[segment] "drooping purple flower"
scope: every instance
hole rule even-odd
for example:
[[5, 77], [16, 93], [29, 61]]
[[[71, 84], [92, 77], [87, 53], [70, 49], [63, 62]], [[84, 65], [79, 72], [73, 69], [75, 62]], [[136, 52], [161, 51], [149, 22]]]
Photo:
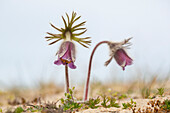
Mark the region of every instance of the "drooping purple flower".
[[[75, 41], [77, 42], [83, 46], [87, 48], [90, 46], [91, 41], [90, 39], [89, 41], [90, 37], [80, 38], [78, 37], [83, 34], [88, 30], [84, 27], [81, 27], [85, 25], [86, 21], [81, 22], [76, 25], [74, 25], [76, 21], [80, 19], [81, 16], [76, 17], [78, 16], [77, 15], [73, 10], [71, 18], [66, 12], [67, 20], [62, 16], [62, 19], [64, 23], [64, 27], [60, 28], [57, 27], [50, 23], [51, 26], [55, 29], [61, 33], [55, 34], [47, 32], [47, 33], [49, 36], [44, 37], [48, 40], [46, 41], [53, 41], [48, 45], [52, 45], [61, 40], [65, 40], [64, 41], [61, 45], [58, 52], [57, 51], [58, 56], [58, 60], [55, 61], [54, 64], [59, 65], [63, 64], [64, 66], [65, 64], [65, 70], [66, 84], [66, 88], [67, 88], [66, 92], [69, 93], [69, 82], [68, 69], [68, 65], [71, 69], [75, 69], [77, 67], [74, 65], [75, 59], [75, 46], [73, 42], [71, 41]], [[79, 31], [81, 32], [78, 32]]]
[[129, 41], [131, 38], [127, 39], [126, 39], [123, 41], [118, 43], [114, 42], [109, 42], [108, 44], [110, 48], [110, 53], [111, 51], [110, 56], [111, 56], [109, 60], [105, 62], [106, 67], [109, 63], [110, 63], [113, 58], [115, 58], [115, 59], [119, 66], [120, 65], [124, 71], [126, 69], [124, 68], [128, 65], [131, 65], [133, 60], [129, 57], [125, 50], [126, 49], [128, 49], [131, 44]]
[[63, 64], [64, 65], [68, 65], [71, 69], [75, 69], [77, 67], [74, 65], [75, 59], [75, 46], [73, 42], [69, 41], [64, 41], [61, 45], [57, 54], [58, 54], [58, 60], [55, 61], [54, 64], [59, 65]]
[[124, 68], [128, 65], [131, 65], [132, 64], [132, 60], [127, 54], [124, 49], [118, 49], [115, 53], [114, 57], [117, 63], [121, 66], [124, 71], [126, 69]]
[[95, 52], [97, 48], [98, 47], [102, 44], [108, 44], [110, 51], [110, 59], [105, 62], [105, 66], [106, 66], [111, 62], [114, 57], [116, 61], [123, 69], [124, 70], [126, 69], [124, 68], [128, 65], [131, 65], [132, 64], [132, 60], [127, 54], [125, 51], [125, 49], [128, 49], [131, 44], [129, 41], [131, 38], [128, 38], [121, 42], [116, 42], [106, 41], [102, 41], [97, 44], [94, 48], [91, 54], [89, 62], [88, 74], [86, 84], [84, 100], [87, 101], [88, 97], [89, 86], [90, 80], [92, 60]]

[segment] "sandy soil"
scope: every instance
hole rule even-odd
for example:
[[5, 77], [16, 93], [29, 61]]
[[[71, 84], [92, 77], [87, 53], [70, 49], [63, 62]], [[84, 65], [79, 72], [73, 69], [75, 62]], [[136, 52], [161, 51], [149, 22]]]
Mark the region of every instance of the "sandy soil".
[[[28, 107], [23, 104], [27, 103], [31, 103], [35, 105], [37, 105], [47, 103], [54, 103], [58, 101], [59, 99], [64, 98], [64, 90], [63, 92], [64, 87], [62, 86], [58, 87], [53, 84], [52, 85], [44, 86], [38, 89], [24, 90], [16, 90], [5, 92], [0, 91], [0, 109], [2, 109], [3, 113], [8, 110], [13, 110], [19, 106], [20, 106], [24, 108]], [[131, 101], [132, 98], [135, 103], [136, 101], [136, 106], [134, 107], [136, 112], [140, 109], [140, 111], [146, 110], [148, 108], [154, 109], [151, 104], [147, 105], [152, 101], [156, 101], [155, 102], [158, 100], [162, 102], [167, 99], [169, 99], [170, 101], [170, 86], [166, 87], [165, 93], [164, 93], [163, 97], [157, 95], [152, 99], [143, 99], [141, 95], [140, 90], [132, 89], [134, 90], [136, 90], [129, 94], [126, 93], [128, 91], [124, 89], [127, 89], [132, 87], [127, 85], [123, 86], [116, 85], [115, 84], [113, 88], [110, 88], [110, 85], [104, 85], [106, 86], [101, 85], [101, 86], [92, 85], [91, 91], [90, 93], [90, 97], [98, 97], [96, 96], [100, 94], [106, 92], [106, 96], [107, 95], [111, 92], [107, 93], [107, 91], [108, 89], [114, 92], [119, 92], [123, 94], [127, 94], [127, 97], [122, 99], [115, 99], [117, 100], [116, 102], [121, 106], [120, 108], [116, 108], [114, 107], [108, 108], [100, 107], [96, 109], [86, 109], [80, 110], [76, 113], [80, 112], [81, 113], [132, 113], [132, 109], [131, 108], [125, 109], [123, 109], [122, 103], [132, 102]], [[74, 91], [74, 97], [79, 100], [82, 100], [83, 96], [83, 91], [81, 86]], [[57, 106], [62, 103], [58, 102], [57, 104]], [[152, 93], [151, 96], [152, 97], [154, 93]], [[120, 88], [124, 87], [123, 90]], [[154, 89], [155, 89], [155, 87], [151, 88]], [[44, 112], [47, 113], [51, 113], [49, 112]], [[117, 89], [116, 91], [114, 90]], [[41, 99], [41, 104], [40, 102]]]

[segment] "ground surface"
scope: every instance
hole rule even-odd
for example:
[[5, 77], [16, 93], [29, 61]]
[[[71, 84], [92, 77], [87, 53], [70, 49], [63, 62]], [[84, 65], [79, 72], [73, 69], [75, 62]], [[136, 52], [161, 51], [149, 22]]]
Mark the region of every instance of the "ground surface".
[[[158, 100], [160, 104], [161, 103], [166, 99], [170, 100], [170, 87], [169, 83], [165, 83], [167, 84], [162, 86], [161, 87], [164, 87], [164, 91], [162, 96], [158, 94], [158, 92], [157, 88], [160, 88], [160, 86], [161, 85], [157, 83], [153, 84], [153, 83], [142, 85], [138, 83], [127, 84], [123, 85], [117, 84], [110, 84], [104, 85], [100, 83], [91, 84], [90, 98], [94, 97], [92, 98], [96, 99], [99, 95], [100, 101], [97, 105], [101, 107], [99, 107], [94, 109], [89, 108], [87, 109], [81, 109], [75, 110], [75, 112], [88, 113], [132, 113], [133, 111], [138, 112], [146, 112], [146, 110], [150, 110], [150, 112], [154, 112], [155, 109], [160, 109], [160, 105], [156, 105]], [[32, 112], [53, 113], [62, 113], [62, 110], [59, 109], [59, 105], [63, 106], [60, 100], [61, 98], [65, 98], [64, 93], [64, 87], [62, 86], [57, 86], [51, 83], [50, 84], [40, 85], [42, 86], [37, 89], [16, 89], [18, 88], [8, 91], [1, 91], [0, 94], [0, 112], [7, 113], [11, 113], [15, 111], [15, 113], [19, 113], [21, 112], [17, 112], [15, 108], [20, 107], [25, 111], [23, 112]], [[113, 107], [107, 108], [103, 107], [101, 104], [103, 101], [102, 95], [110, 96], [115, 98], [117, 103], [119, 104], [120, 108]], [[83, 96], [83, 87], [78, 87], [73, 91], [73, 96], [78, 100], [82, 100]], [[133, 107], [127, 107], [126, 109], [122, 109], [125, 107], [121, 104], [124, 103], [128, 103], [133, 104]], [[131, 98], [135, 103], [131, 103]], [[166, 112], [164, 111], [158, 111], [161, 112]], [[149, 90], [149, 95], [148, 93]]]

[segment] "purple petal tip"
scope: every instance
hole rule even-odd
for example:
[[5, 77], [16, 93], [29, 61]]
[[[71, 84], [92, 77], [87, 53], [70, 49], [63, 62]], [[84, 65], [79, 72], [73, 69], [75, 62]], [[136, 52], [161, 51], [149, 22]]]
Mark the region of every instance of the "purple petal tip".
[[54, 64], [59, 65], [63, 64], [61, 63], [63, 62], [59, 59], [55, 61]]
[[73, 62], [69, 63], [68, 66], [72, 69], [76, 69], [76, 67]]

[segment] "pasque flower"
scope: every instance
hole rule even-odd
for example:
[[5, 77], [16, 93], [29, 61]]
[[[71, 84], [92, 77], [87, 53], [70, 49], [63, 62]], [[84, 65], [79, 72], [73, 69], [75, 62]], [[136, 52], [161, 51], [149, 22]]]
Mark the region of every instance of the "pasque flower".
[[68, 65], [71, 69], [75, 69], [77, 67], [74, 65], [75, 57], [75, 46], [73, 42], [69, 41], [64, 41], [61, 45], [58, 52], [58, 60], [55, 61], [54, 64], [59, 65], [64, 64], [62, 65], [67, 65], [68, 63]]
[[[58, 28], [52, 24], [50, 22], [50, 25], [58, 31], [62, 33], [58, 34], [55, 34], [47, 32], [50, 36], [46, 36], [47, 41], [56, 40], [48, 44], [51, 45], [63, 39], [64, 41], [61, 45], [59, 49], [59, 50], [56, 55], [58, 54], [58, 60], [53, 63], [57, 65], [63, 64], [64, 65], [68, 64], [68, 65], [71, 69], [75, 69], [77, 67], [74, 65], [75, 59], [75, 44], [72, 42], [73, 40], [77, 42], [83, 46], [87, 48], [89, 44], [90, 46], [91, 40], [86, 40], [91, 38], [90, 37], [80, 38], [77, 37], [83, 34], [87, 31], [87, 29], [83, 27], [80, 26], [83, 26], [86, 22], [87, 21], [81, 22], [81, 23], [74, 26], [73, 25], [81, 16], [76, 17], [77, 14], [74, 12], [72, 12], [72, 15], [71, 20], [69, 17], [67, 13], [66, 12], [67, 19], [67, 23], [63, 16], [62, 17], [64, 24], [65, 28]], [[75, 33], [75, 31], [81, 31], [82, 29], [83, 31], [79, 33]]]
[[132, 64], [132, 60], [127, 54], [124, 49], [118, 49], [115, 53], [114, 57], [117, 63], [121, 66], [124, 71], [126, 69], [124, 68], [128, 65], [131, 65]]
[[[86, 28], [82, 27], [86, 22], [87, 21], [84, 21], [78, 24], [73, 26], [73, 25], [76, 21], [80, 19], [81, 16], [76, 17], [77, 14], [74, 12], [72, 12], [72, 14], [71, 18], [69, 17], [67, 13], [66, 12], [67, 19], [67, 23], [63, 16], [62, 17], [64, 23], [64, 27], [66, 28], [58, 28], [52, 24], [50, 23], [51, 26], [55, 29], [60, 32], [59, 34], [55, 34], [47, 32], [47, 33], [49, 36], [44, 37], [48, 40], [47, 41], [55, 40], [48, 44], [51, 45], [63, 39], [64, 40], [60, 46], [59, 50], [56, 55], [58, 55], [58, 60], [55, 61], [54, 64], [59, 65], [63, 64], [64, 66], [65, 64], [66, 85], [67, 87], [67, 94], [69, 91], [69, 84], [68, 67], [72, 68], [70, 69], [74, 69], [77, 67], [74, 65], [76, 53], [75, 50], [75, 43], [74, 45], [73, 41], [79, 42], [78, 43], [87, 48], [89, 44], [90, 46], [91, 40], [87, 40], [91, 38], [89, 37], [81, 38], [77, 37], [83, 34], [87, 31]], [[82, 31], [78, 33], [77, 31]]]
[[108, 42], [108, 43], [110, 50], [110, 58], [109, 60], [105, 62], [105, 66], [106, 66], [111, 62], [112, 58], [115, 58], [116, 62], [121, 66], [124, 71], [126, 69], [124, 68], [128, 65], [131, 65], [133, 60], [129, 57], [125, 50], [126, 49], [128, 49], [131, 44], [129, 41], [131, 38], [127, 39], [126, 39], [123, 41], [118, 43], [112, 42]]
[[[51, 35], [49, 36], [44, 37], [48, 40], [46, 41], [56, 40], [48, 44], [51, 45], [63, 39], [64, 40], [71, 41], [73, 40], [77, 42], [83, 46], [87, 48], [88, 48], [88, 44], [89, 46], [91, 42], [91, 40], [86, 40], [92, 38], [90, 37], [80, 38], [77, 36], [79, 36], [85, 33], [88, 30], [84, 27], [81, 27], [87, 22], [85, 21], [84, 21], [78, 24], [73, 26], [73, 25], [76, 21], [80, 19], [81, 16], [76, 17], [77, 14], [74, 12], [72, 12], [72, 17], [70, 18], [66, 12], [67, 19], [67, 23], [63, 16], [62, 17], [64, 24], [65, 28], [58, 28], [52, 24], [50, 23], [51, 26], [55, 29], [60, 32], [59, 34], [55, 34], [47, 32], [47, 34]], [[77, 31], [82, 31], [78, 33], [77, 32]]]
[[86, 101], [88, 98], [89, 83], [90, 81], [91, 69], [93, 56], [97, 48], [102, 44], [108, 44], [110, 51], [110, 59], [105, 62], [105, 66], [106, 66], [111, 62], [114, 57], [116, 61], [120, 66], [121, 66], [124, 71], [126, 69], [124, 68], [128, 65], [131, 65], [133, 60], [128, 56], [125, 50], [126, 49], [128, 49], [131, 44], [129, 41], [131, 38], [128, 38], [121, 42], [116, 42], [106, 41], [102, 41], [97, 44], [94, 48], [92, 52], [90, 57], [89, 64], [87, 79], [86, 84], [85, 93], [84, 100]]

